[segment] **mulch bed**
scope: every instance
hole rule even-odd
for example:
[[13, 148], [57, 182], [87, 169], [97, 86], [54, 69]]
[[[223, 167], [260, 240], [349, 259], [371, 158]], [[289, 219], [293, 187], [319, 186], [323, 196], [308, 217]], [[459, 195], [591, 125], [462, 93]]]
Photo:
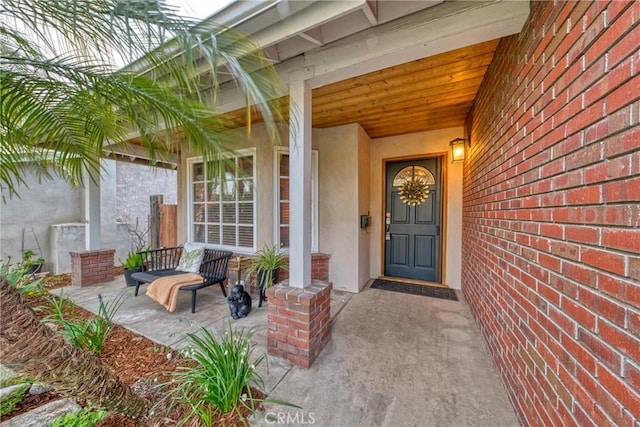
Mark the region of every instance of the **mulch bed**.
[[[132, 386], [144, 378], [148, 384], [160, 384], [167, 383], [171, 377], [171, 373], [187, 361], [182, 359], [171, 349], [132, 332], [116, 324], [106, 339], [100, 359], [116, 373], [123, 383]], [[98, 425], [104, 427], [131, 427], [147, 425], [157, 425], [168, 426], [177, 425], [179, 419], [185, 414], [185, 410], [174, 410], [167, 414], [163, 407], [167, 405], [159, 404], [155, 409], [156, 414], [152, 420], [139, 421], [117, 414], [110, 414]], [[37, 396], [32, 396], [24, 400], [15, 411], [2, 417], [2, 421], [46, 403], [58, 397], [53, 391]], [[49, 276], [42, 281], [48, 290], [70, 285], [71, 281], [70, 275]], [[230, 426], [245, 425], [242, 418], [234, 413], [229, 414], [219, 414], [214, 421], [214, 425], [225, 425]], [[73, 310], [74, 315], [86, 319], [94, 314], [80, 307], [76, 306]], [[33, 307], [46, 305], [46, 299], [29, 297], [25, 300]], [[152, 404], [157, 404], [162, 396], [167, 393], [155, 393], [155, 397], [145, 396], [151, 400]], [[261, 392], [252, 388], [252, 395], [258, 399], [265, 398]], [[245, 418], [251, 414], [249, 409], [243, 408], [242, 413]], [[44, 310], [36, 313], [41, 318], [49, 314]], [[167, 358], [168, 353], [172, 354], [171, 359]]]

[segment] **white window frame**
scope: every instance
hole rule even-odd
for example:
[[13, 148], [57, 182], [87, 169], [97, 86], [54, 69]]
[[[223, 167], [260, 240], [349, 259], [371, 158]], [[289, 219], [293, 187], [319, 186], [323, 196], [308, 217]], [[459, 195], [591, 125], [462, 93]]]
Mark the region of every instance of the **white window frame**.
[[[318, 150], [312, 150], [311, 162], [312, 164], [311, 189], [312, 193], [311, 198], [311, 215], [312, 233], [311, 252], [318, 253], [318, 187]], [[289, 155], [289, 147], [275, 147], [274, 165], [274, 241], [277, 245], [280, 241], [280, 185], [280, 154]], [[290, 252], [288, 247], [286, 248], [279, 248], [280, 252], [286, 253]]]
[[[252, 254], [256, 251], [257, 239], [257, 216], [256, 183], [257, 161], [255, 147], [250, 149], [236, 150], [233, 154], [226, 157], [236, 159], [242, 157], [249, 156], [253, 156], [253, 168], [252, 172], [253, 188], [253, 221], [252, 225], [253, 231], [253, 247], [247, 247], [233, 246], [220, 244], [206, 243], [205, 247], [228, 250], [236, 253], [247, 254]], [[202, 156], [198, 157], [192, 157], [187, 159], [187, 163], [188, 211], [188, 218], [187, 222], [188, 230], [187, 234], [189, 242], [194, 241], [194, 202], [193, 185], [194, 181], [193, 172], [193, 165], [204, 161]], [[236, 227], [239, 217], [236, 214]], [[208, 224], [208, 219], [203, 223]]]

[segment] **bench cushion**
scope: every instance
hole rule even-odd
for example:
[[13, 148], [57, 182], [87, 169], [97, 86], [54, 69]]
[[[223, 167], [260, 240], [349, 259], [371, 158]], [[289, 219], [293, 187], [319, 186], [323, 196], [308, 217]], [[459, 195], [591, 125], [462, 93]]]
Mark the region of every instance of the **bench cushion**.
[[186, 243], [183, 247], [178, 265], [176, 268], [177, 271], [196, 273], [200, 270], [200, 266], [203, 260], [205, 250], [204, 245], [191, 243]]
[[184, 272], [173, 269], [169, 269], [167, 270], [156, 270], [152, 272], [139, 272], [132, 274], [132, 278], [140, 282], [146, 283], [150, 283], [160, 277], [164, 277], [174, 275], [184, 274]]

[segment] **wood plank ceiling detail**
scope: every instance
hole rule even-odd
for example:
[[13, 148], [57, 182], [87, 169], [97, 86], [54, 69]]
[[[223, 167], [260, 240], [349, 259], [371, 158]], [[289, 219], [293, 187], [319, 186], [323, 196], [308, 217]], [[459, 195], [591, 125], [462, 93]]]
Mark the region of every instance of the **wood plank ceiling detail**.
[[463, 125], [499, 41], [494, 40], [388, 68], [322, 87], [313, 90], [313, 126], [319, 128], [336, 126], [356, 122], [361, 124], [371, 138], [376, 138]]
[[[492, 59], [499, 40], [486, 42], [384, 69], [314, 89], [312, 97], [312, 127], [325, 128], [359, 122], [371, 138], [376, 138], [460, 126], [464, 124], [483, 78]], [[233, 128], [245, 125], [246, 109], [226, 113], [225, 118], [229, 119]], [[288, 98], [280, 98], [280, 106], [288, 119]], [[252, 122], [260, 121], [257, 111], [252, 117]]]

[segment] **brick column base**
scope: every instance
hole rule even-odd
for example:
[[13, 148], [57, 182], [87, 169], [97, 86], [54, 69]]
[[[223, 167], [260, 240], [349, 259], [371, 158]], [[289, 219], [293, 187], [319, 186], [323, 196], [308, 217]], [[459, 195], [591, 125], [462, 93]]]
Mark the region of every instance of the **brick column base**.
[[314, 280], [311, 285], [305, 288], [289, 287], [288, 280], [267, 289], [268, 305], [268, 353], [280, 357], [287, 359], [296, 364], [308, 368], [320, 353], [331, 337], [330, 305], [330, 296], [332, 284]]
[[94, 250], [88, 251], [70, 252], [72, 268], [72, 285], [84, 286], [114, 280], [114, 262], [115, 250], [111, 249], [104, 249], [102, 250]]

